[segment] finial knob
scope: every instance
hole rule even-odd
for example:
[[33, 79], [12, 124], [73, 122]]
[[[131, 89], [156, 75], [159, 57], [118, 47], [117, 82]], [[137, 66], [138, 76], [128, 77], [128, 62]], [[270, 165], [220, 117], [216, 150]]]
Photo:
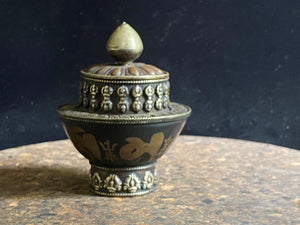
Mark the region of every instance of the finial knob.
[[143, 50], [143, 44], [141, 39], [139, 35], [130, 25], [125, 22], [123, 22], [112, 34], [109, 39], [107, 43], [106, 48], [110, 56], [120, 63], [127, 63], [133, 61], [140, 56]]

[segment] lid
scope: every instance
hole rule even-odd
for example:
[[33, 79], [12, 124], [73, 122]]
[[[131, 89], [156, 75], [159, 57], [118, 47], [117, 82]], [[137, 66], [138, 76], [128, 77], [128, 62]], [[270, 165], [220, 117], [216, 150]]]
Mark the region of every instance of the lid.
[[137, 32], [127, 23], [123, 22], [113, 33], [109, 39], [106, 47], [109, 54], [115, 61], [114, 63], [98, 64], [87, 68], [81, 71], [81, 82], [79, 103], [71, 104], [61, 107], [58, 111], [64, 118], [68, 118], [109, 123], [145, 123], [154, 122], [169, 121], [185, 118], [189, 115], [191, 111], [189, 107], [179, 104], [170, 102], [170, 92], [169, 73], [152, 65], [134, 62], [141, 54], [143, 50], [143, 44], [141, 39]]

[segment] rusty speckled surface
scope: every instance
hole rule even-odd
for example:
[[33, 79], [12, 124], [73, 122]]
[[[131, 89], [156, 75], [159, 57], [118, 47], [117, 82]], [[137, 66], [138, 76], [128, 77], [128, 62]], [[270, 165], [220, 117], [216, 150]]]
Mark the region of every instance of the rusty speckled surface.
[[160, 177], [158, 189], [152, 193], [141, 197], [125, 198], [112, 198], [96, 196], [89, 192], [88, 181], [89, 163], [72, 146], [70, 142], [66, 140], [44, 143], [0, 151], [0, 224], [7, 224], [177, 224], [300, 224], [300, 151], [267, 144], [228, 139], [190, 136], [180, 136], [173, 148], [158, 161], [158, 173]]

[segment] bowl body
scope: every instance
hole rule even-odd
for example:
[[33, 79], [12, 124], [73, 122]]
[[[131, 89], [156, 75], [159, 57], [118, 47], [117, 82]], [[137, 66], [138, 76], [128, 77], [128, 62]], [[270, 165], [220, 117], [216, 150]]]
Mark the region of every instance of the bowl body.
[[72, 142], [76, 149], [94, 165], [110, 167], [125, 167], [140, 166], [153, 163], [167, 151], [181, 131], [185, 123], [185, 120], [147, 124], [114, 124], [92, 123], [89, 121], [81, 121], [71, 120], [67, 118], [62, 118], [65, 131], [69, 138]]
[[91, 165], [90, 175], [91, 189], [95, 193], [106, 196], [128, 196], [141, 195], [153, 191], [156, 187], [157, 174], [155, 165], [157, 160], [169, 149], [183, 128], [187, 118], [191, 112], [190, 107], [175, 103], [171, 103], [168, 112], [163, 112], [154, 114], [118, 115], [99, 114], [94, 112], [87, 112], [72, 104], [63, 106], [58, 109], [65, 131], [75, 147], [84, 157], [88, 159]]

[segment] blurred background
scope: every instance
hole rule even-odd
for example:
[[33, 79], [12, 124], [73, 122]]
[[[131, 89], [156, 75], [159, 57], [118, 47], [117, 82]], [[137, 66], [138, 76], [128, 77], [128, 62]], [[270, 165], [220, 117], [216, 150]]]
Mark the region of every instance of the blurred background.
[[0, 149], [33, 143], [67, 138], [56, 113], [57, 106], [78, 100], [79, 71], [92, 64], [112, 61], [106, 53], [105, 46], [110, 35], [118, 25], [125, 21], [135, 28], [144, 41], [144, 51], [139, 60], [159, 67], [170, 72], [171, 90], [171, 100], [192, 106], [193, 112], [184, 129], [183, 134], [225, 137], [250, 140], [275, 144], [300, 149], [300, 73], [300, 7], [299, 0], [254, 0], [250, 1], [230, 0], [200, 0], [196, 1], [152, 0], [69, 1], [63, 0], [39, 1], [1, 0], [0, 15], [0, 75]]

